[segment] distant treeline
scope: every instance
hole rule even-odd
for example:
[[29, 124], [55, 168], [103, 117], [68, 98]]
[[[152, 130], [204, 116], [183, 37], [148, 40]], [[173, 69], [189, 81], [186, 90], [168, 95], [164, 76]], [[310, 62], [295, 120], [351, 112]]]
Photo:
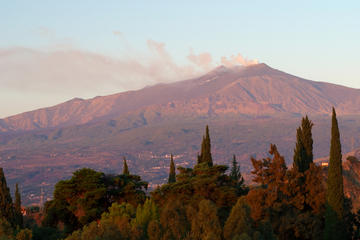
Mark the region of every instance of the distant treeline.
[[71, 179], [58, 182], [55, 187], [53, 200], [46, 202], [43, 212], [37, 214], [37, 223], [31, 219], [34, 215], [22, 218], [20, 194], [17, 189], [16, 200], [13, 205], [2, 169], [0, 173], [1, 186], [0, 213], [2, 217], [0, 224], [0, 239], [19, 239], [114, 240], [121, 239], [138, 240], [142, 239], [157, 240], [243, 240], [247, 239], [262, 240], [277, 239], [281, 240], [294, 239], [360, 239], [360, 214], [353, 212], [351, 200], [346, 198], [343, 191], [342, 158], [340, 136], [335, 110], [333, 109], [329, 166], [327, 170], [327, 180], [323, 180], [324, 168], [313, 163], [313, 153], [312, 122], [307, 116], [303, 118], [297, 132], [292, 169], [286, 166], [284, 158], [278, 151], [276, 145], [270, 145], [269, 157], [264, 159], [252, 159], [254, 185], [249, 186], [245, 185], [239, 166], [234, 155], [230, 167], [214, 164], [211, 153], [211, 142], [208, 125], [203, 137], [196, 165], [192, 168], [178, 167], [176, 172], [174, 160], [171, 155], [168, 183], [158, 187], [147, 196], [146, 192], [148, 184], [139, 176], [130, 174], [125, 157], [123, 163], [123, 173], [118, 175], [111, 175], [86, 168], [74, 172]]

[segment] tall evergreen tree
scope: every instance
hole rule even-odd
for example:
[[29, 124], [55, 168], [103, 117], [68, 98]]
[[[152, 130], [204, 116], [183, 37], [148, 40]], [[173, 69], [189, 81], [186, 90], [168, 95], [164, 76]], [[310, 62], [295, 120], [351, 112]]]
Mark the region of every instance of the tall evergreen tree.
[[9, 187], [8, 189], [7, 184], [5, 176], [3, 170], [3, 168], [0, 168], [0, 217], [4, 218], [13, 225], [14, 225], [15, 221], [14, 220], [14, 211], [12, 199], [11, 197]]
[[130, 175], [128, 167], [125, 156], [123, 159], [123, 175]]
[[206, 132], [204, 137], [203, 135], [203, 138], [201, 148], [201, 153], [198, 157], [198, 164], [201, 163], [205, 163], [209, 166], [213, 166], [213, 162], [211, 152], [211, 143], [210, 138], [208, 125], [206, 125]]
[[244, 183], [245, 182], [240, 170], [240, 166], [236, 160], [236, 156], [234, 154], [233, 156], [232, 165], [229, 177], [234, 180], [236, 183], [236, 187], [238, 190], [238, 194], [242, 195], [246, 195], [247, 194], [249, 189]]
[[23, 225], [23, 217], [21, 211], [21, 196], [19, 190], [18, 185], [16, 182], [15, 199], [15, 203], [14, 207], [16, 223], [21, 229]]
[[176, 178], [175, 165], [173, 160], [173, 156], [171, 153], [170, 169], [168, 181], [168, 183], [172, 183], [176, 182]]
[[313, 161], [313, 146], [312, 131], [313, 123], [309, 119], [307, 115], [305, 118], [302, 118], [301, 126], [297, 129], [297, 139], [296, 146], [294, 150], [294, 156], [293, 167], [295, 167], [301, 172], [305, 172], [308, 168], [309, 170], [310, 165]]
[[242, 176], [240, 171], [240, 167], [237, 162], [236, 160], [236, 156], [234, 154], [233, 156], [232, 165], [230, 175], [231, 178], [237, 182], [241, 184], [245, 181], [244, 180]]
[[325, 220], [325, 239], [344, 239], [345, 233], [343, 224], [344, 206], [343, 176], [342, 175], [342, 156], [341, 149], [340, 134], [337, 121], [335, 109], [333, 107], [332, 112], [332, 118], [331, 139], [330, 154], [328, 174], [327, 185], [327, 195], [326, 193], [327, 206]]

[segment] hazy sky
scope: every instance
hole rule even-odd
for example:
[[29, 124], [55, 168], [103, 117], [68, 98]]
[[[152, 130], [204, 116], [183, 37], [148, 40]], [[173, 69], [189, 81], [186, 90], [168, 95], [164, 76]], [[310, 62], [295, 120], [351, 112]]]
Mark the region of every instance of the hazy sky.
[[52, 105], [77, 97], [87, 98], [114, 93], [131, 89], [136, 89], [159, 82], [169, 82], [199, 75], [220, 64], [227, 62], [236, 57], [243, 58], [245, 63], [256, 59], [278, 69], [307, 79], [330, 82], [360, 89], [360, 69], [359, 64], [360, 46], [360, 1], [180, 1], [25, 1], [2, 1], [0, 9], [0, 85], [1, 117]]

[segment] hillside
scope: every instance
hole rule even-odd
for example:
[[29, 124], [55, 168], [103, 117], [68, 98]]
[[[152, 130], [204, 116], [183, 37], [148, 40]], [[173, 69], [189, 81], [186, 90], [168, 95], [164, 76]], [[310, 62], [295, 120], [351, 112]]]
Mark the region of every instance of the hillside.
[[229, 68], [219, 67], [199, 78], [167, 84], [161, 84], [139, 90], [85, 100], [74, 99], [59, 105], [13, 116], [0, 121], [0, 163], [6, 172], [10, 185], [21, 182], [25, 203], [38, 203], [41, 187], [45, 192], [45, 197], [51, 196], [54, 184], [59, 180], [69, 177], [73, 171], [82, 167], [89, 167], [109, 173], [121, 172], [122, 157], [126, 155], [131, 172], [141, 175], [153, 187], [163, 182], [167, 178], [170, 152], [174, 154], [176, 165], [191, 166], [195, 163], [205, 125], [209, 124], [215, 163], [228, 164], [235, 153], [241, 164], [242, 170], [249, 181], [251, 166], [250, 157], [266, 157], [270, 142], [277, 144], [281, 154], [285, 155], [287, 163], [291, 163], [297, 127], [303, 114], [308, 114], [315, 124], [313, 131], [314, 141], [314, 153], [316, 158], [327, 156], [329, 152], [330, 126], [330, 112], [332, 105], [337, 108], [342, 139], [343, 152], [350, 152], [360, 145], [360, 116], [356, 114], [360, 109], [360, 90], [326, 83], [305, 80], [271, 68], [263, 63], [254, 66]]
[[132, 91], [85, 100], [81, 99], [74, 99], [56, 106], [23, 113], [0, 120], [0, 131], [5, 132], [9, 131], [30, 130], [76, 125], [120, 117], [126, 114], [148, 112], [152, 112], [161, 118], [166, 117], [209, 117], [221, 115], [235, 115], [262, 116], [278, 114], [327, 114], [332, 106], [335, 106], [339, 114], [352, 114], [360, 112], [360, 90], [327, 83], [310, 81], [276, 70], [263, 63], [246, 67], [236, 67], [228, 68], [221, 66], [203, 76], [198, 78], [167, 84], [159, 84], [136, 91]]

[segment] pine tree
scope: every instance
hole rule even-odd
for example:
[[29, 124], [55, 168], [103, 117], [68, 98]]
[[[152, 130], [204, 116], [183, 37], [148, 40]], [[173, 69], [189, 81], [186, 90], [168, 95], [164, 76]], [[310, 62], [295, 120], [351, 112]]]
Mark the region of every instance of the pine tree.
[[234, 180], [236, 183], [236, 188], [238, 189], [238, 193], [242, 195], [247, 193], [249, 189], [245, 185], [243, 176], [241, 175], [240, 166], [236, 160], [236, 156], [234, 154], [233, 156], [232, 165], [229, 177]]
[[297, 139], [296, 146], [294, 150], [294, 156], [293, 167], [298, 169], [301, 172], [305, 172], [308, 168], [309, 170], [310, 165], [313, 161], [313, 147], [312, 130], [313, 124], [308, 118], [308, 116], [304, 117], [306, 118], [302, 118], [301, 126], [297, 129]]
[[327, 185], [327, 195], [326, 193], [327, 206], [325, 218], [325, 239], [344, 239], [345, 233], [343, 224], [344, 204], [343, 180], [342, 171], [342, 158], [340, 136], [336, 114], [334, 107], [332, 113], [332, 120], [331, 139], [330, 154], [328, 174]]
[[312, 131], [312, 127], [314, 126], [313, 122], [309, 120], [308, 116], [306, 114], [306, 117], [302, 119], [303, 140], [303, 142], [306, 152], [308, 161], [308, 165], [313, 162], [313, 144]]
[[23, 217], [21, 211], [21, 196], [19, 190], [18, 185], [16, 182], [15, 198], [15, 202], [14, 209], [15, 213], [16, 223], [21, 229], [23, 225]]
[[201, 148], [201, 153], [198, 158], [198, 164], [202, 163], [206, 163], [209, 166], [213, 166], [213, 164], [211, 152], [211, 143], [209, 133], [209, 129], [207, 124], [206, 127], [206, 132], [204, 137], [203, 135], [203, 138]]
[[14, 225], [14, 210], [9, 188], [8, 189], [6, 179], [4, 175], [3, 168], [0, 168], [0, 218], [3, 218], [13, 225]]
[[168, 181], [168, 183], [172, 183], [176, 182], [176, 178], [175, 165], [173, 160], [173, 156], [171, 153], [170, 169]]
[[123, 175], [130, 175], [128, 167], [125, 156], [123, 159]]
[[244, 182], [242, 181], [244, 181], [240, 171], [240, 167], [237, 162], [236, 160], [236, 156], [234, 155], [233, 154], [232, 166], [230, 174], [230, 177], [237, 182], [242, 183]]

